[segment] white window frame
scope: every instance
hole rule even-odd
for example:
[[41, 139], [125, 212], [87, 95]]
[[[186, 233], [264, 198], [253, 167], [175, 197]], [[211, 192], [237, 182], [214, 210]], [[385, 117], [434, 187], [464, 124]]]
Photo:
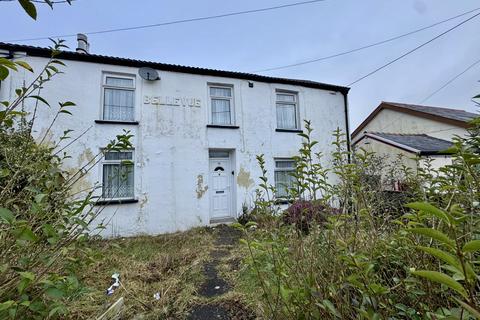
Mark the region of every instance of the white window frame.
[[[300, 130], [300, 125], [299, 98], [299, 94], [298, 92], [279, 89], [275, 89], [275, 110], [276, 124], [276, 128], [282, 130]], [[293, 128], [285, 128], [279, 127], [278, 122], [277, 113], [277, 109], [279, 104], [290, 105], [294, 104], [295, 114], [295, 127]], [[279, 94], [286, 95], [290, 95], [294, 97], [294, 102], [280, 101], [278, 100], [278, 96]]]
[[[116, 122], [135, 122], [136, 116], [136, 79], [135, 75], [126, 74], [120, 73], [103, 72], [102, 75], [101, 103], [100, 119], [108, 121]], [[134, 100], [133, 109], [133, 119], [118, 120], [114, 120], [105, 118], [105, 89], [115, 89], [133, 91], [133, 102]], [[133, 87], [127, 87], [108, 85], [106, 82], [108, 77], [124, 79], [133, 80]]]
[[[208, 83], [207, 88], [208, 92], [209, 110], [209, 124], [213, 125], [228, 126], [235, 126], [235, 110], [234, 85], [230, 84]], [[212, 101], [213, 99], [230, 100], [230, 124], [221, 124], [213, 123], [213, 114]], [[231, 97], [215, 96], [211, 96], [211, 88], [231, 89]]]
[[[278, 192], [276, 177], [276, 173], [279, 172], [295, 172], [295, 163], [294, 159], [290, 158], [274, 158], [274, 183], [276, 191], [276, 197], [281, 198], [285, 198], [285, 196], [283, 195], [279, 195]], [[290, 168], [281, 168], [277, 167], [277, 162], [292, 162], [294, 163], [292, 167]]]
[[[101, 195], [101, 200], [128, 200], [135, 199], [135, 153], [134, 149], [111, 150], [102, 149], [103, 158], [100, 164], [101, 168], [100, 173], [100, 177], [102, 182]], [[116, 152], [132, 152], [132, 158], [130, 159], [133, 172], [132, 187], [132, 195], [128, 197], [115, 197], [109, 198], [104, 196], [104, 165], [111, 164], [116, 164], [121, 165], [122, 161], [127, 161], [125, 160], [106, 160], [105, 153], [113, 153]]]

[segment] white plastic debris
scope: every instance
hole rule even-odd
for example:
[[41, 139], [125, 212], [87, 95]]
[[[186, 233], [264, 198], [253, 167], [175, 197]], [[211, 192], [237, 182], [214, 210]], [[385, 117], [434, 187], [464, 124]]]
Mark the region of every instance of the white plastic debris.
[[106, 294], [108, 295], [112, 295], [116, 289], [120, 286], [120, 274], [118, 273], [114, 273], [111, 278], [112, 278], [112, 283], [110, 287], [106, 290]]
[[158, 292], [156, 292], [153, 296], [155, 300], [160, 300], [160, 293]]
[[220, 288], [220, 286], [215, 286], [215, 290], [219, 290]]

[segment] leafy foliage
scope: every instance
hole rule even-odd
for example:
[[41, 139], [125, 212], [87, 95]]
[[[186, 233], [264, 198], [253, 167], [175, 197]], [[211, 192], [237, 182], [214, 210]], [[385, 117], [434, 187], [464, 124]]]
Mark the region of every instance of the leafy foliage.
[[[100, 208], [94, 206], [97, 198], [93, 196], [97, 185], [79, 194], [75, 194], [73, 187], [103, 156], [100, 152], [83, 168], [74, 172], [67, 172], [64, 167], [64, 161], [69, 157], [65, 150], [69, 146], [74, 145], [75, 139], [69, 142], [71, 130], [66, 130], [57, 142], [45, 143], [45, 139], [55, 125], [55, 121], [61, 116], [71, 116], [70, 109], [76, 107], [73, 102], [67, 101], [58, 103], [57, 112], [44, 135], [35, 139], [31, 134], [36, 114], [42, 111], [42, 105], [50, 106], [49, 102], [40, 96], [40, 90], [62, 72], [57, 68], [64, 64], [55, 58], [64, 45], [58, 41], [52, 48], [52, 57], [30, 84], [16, 90], [16, 95], [12, 101], [3, 101], [0, 106], [0, 252], [0, 319], [33, 319], [56, 318], [68, 313], [67, 302], [83, 292], [83, 288], [76, 275], [78, 268], [93, 261], [93, 257], [86, 243], [92, 230], [90, 224], [98, 216]], [[107, 150], [119, 150], [131, 147], [130, 141], [131, 135], [127, 132], [119, 136], [107, 146]], [[7, 76], [21, 67], [33, 73], [33, 69], [25, 62], [2, 60], [0, 65], [7, 69]], [[27, 114], [26, 109], [33, 111]]]
[[[33, 19], [36, 20], [37, 18], [37, 10], [34, 1], [30, 0], [18, 0], [19, 3], [27, 14]], [[43, 0], [43, 2], [53, 9], [53, 6], [55, 2], [51, 0]], [[66, 0], [64, 1], [70, 5], [71, 5], [72, 1], [73, 0]]]
[[[479, 318], [480, 313], [480, 189], [479, 120], [474, 120], [468, 137], [456, 137], [452, 164], [435, 170], [430, 160], [416, 160], [423, 163], [415, 171], [402, 165], [399, 159], [383, 159], [364, 150], [349, 151], [343, 134], [337, 129], [335, 136], [332, 169], [323, 169], [321, 156], [312, 157], [315, 143], [310, 137], [312, 130], [309, 123], [299, 155], [289, 198], [298, 201], [281, 215], [275, 209], [274, 188], [268, 183], [263, 157], [258, 158], [263, 175], [256, 207], [274, 219], [309, 221], [308, 233], [300, 232], [290, 224], [274, 223], [264, 226], [252, 222], [239, 227], [244, 231], [244, 245], [248, 255], [242, 279], [251, 286], [246, 290], [259, 305], [260, 313], [269, 319], [462, 319]], [[329, 207], [336, 208], [336, 214], [324, 214], [319, 221], [311, 218], [313, 212], [322, 212]], [[260, 295], [250, 287], [261, 287]], [[392, 191], [393, 184], [401, 187], [399, 191]], [[328, 178], [337, 180], [330, 186]]]

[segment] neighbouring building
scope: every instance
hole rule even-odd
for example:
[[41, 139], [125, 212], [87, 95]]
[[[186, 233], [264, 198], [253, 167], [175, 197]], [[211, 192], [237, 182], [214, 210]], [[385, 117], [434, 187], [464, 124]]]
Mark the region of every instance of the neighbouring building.
[[[355, 148], [363, 148], [381, 155], [387, 155], [393, 159], [401, 154], [403, 163], [413, 169], [425, 164], [424, 160], [428, 158], [433, 168], [438, 168], [451, 162], [451, 156], [445, 151], [452, 146], [452, 139], [456, 136], [465, 136], [471, 120], [480, 115], [462, 110], [391, 102], [383, 102], [351, 133], [352, 143]], [[417, 158], [421, 161], [413, 160]]]
[[[52, 103], [69, 100], [78, 104], [70, 109], [73, 115], [59, 117], [47, 140], [56, 142], [66, 129], [73, 129], [72, 137], [79, 137], [78, 141], [67, 149], [72, 158], [67, 160], [66, 165], [72, 170], [84, 166], [125, 128], [133, 134], [133, 149], [107, 153], [101, 161], [77, 183], [78, 190], [91, 188], [97, 183], [101, 184], [98, 194], [103, 210], [100, 218], [105, 218], [108, 224], [102, 235], [110, 236], [166, 233], [233, 219], [242, 213], [242, 205], [251, 206], [261, 173], [256, 160], [257, 155], [264, 154], [270, 182], [277, 184], [281, 196], [283, 183], [288, 183], [293, 166], [292, 157], [296, 155], [303, 139], [297, 135], [304, 128], [303, 119], [311, 120], [314, 129], [313, 138], [319, 141], [318, 148], [327, 156], [332, 150], [333, 132], [337, 127], [348, 133], [347, 95], [349, 88], [305, 80], [277, 78], [251, 74], [166, 64], [91, 54], [85, 37], [79, 35], [79, 47], [76, 52], [65, 51], [58, 58], [66, 64], [65, 73], [59, 75], [41, 91], [41, 96]], [[49, 48], [0, 43], [0, 56], [27, 61], [35, 70], [41, 70], [51, 55]], [[15, 88], [32, 80], [34, 75], [24, 70], [13, 74], [0, 86], [0, 100], [9, 100], [15, 96]], [[43, 106], [38, 112], [33, 132], [34, 137], [43, 137], [57, 110]], [[131, 160], [132, 164], [125, 164], [125, 160]]]

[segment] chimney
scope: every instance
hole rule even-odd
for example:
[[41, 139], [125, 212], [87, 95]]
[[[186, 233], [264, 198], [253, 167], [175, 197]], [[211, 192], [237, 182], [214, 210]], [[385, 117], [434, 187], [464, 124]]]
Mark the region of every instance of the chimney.
[[84, 54], [88, 54], [89, 52], [89, 45], [87, 36], [84, 34], [78, 33], [77, 36], [77, 45], [76, 52], [79, 53]]

